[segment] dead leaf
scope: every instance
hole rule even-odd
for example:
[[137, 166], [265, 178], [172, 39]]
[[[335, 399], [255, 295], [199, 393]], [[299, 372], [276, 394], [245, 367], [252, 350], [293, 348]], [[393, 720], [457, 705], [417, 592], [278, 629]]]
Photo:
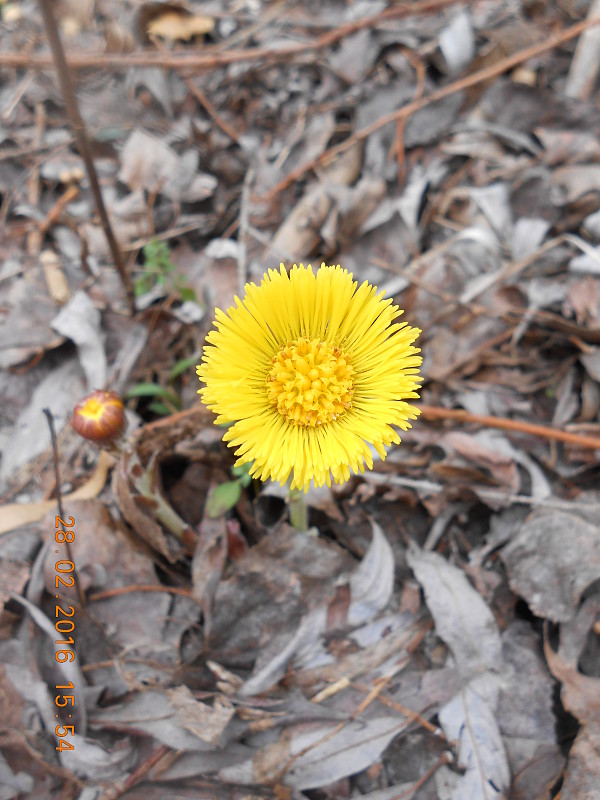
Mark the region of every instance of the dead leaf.
[[463, 572], [449, 563], [437, 553], [422, 551], [414, 546], [407, 552], [407, 561], [425, 592], [426, 601], [434, 619], [437, 633], [449, 646], [458, 667], [468, 675], [496, 670], [501, 661], [501, 642], [495, 619], [482, 597], [472, 586]]
[[[313, 725], [312, 730], [304, 731], [303, 726], [285, 733], [288, 739], [284, 751], [290, 753], [290, 767], [283, 775], [283, 783], [298, 790], [321, 787], [366, 768], [377, 760], [392, 740], [406, 726], [406, 721], [395, 716], [390, 716], [350, 722], [336, 732], [336, 726], [329, 723]], [[255, 769], [259, 763], [264, 771], [265, 757], [256, 758], [222, 770], [218, 773], [223, 780], [234, 783], [251, 784], [255, 782]], [[279, 776], [286, 765], [276, 758], [271, 771], [271, 780]], [[281, 754], [279, 747], [276, 751]]]
[[[48, 500], [35, 503], [16, 503], [4, 505], [0, 517], [0, 535], [27, 524], [41, 520], [50, 511], [57, 508], [57, 500]], [[82, 500], [97, 497], [104, 487], [109, 471], [115, 462], [114, 457], [105, 451], [101, 451], [98, 458], [98, 462], [92, 477], [72, 493], [63, 496], [63, 501], [66, 505], [70, 500]]]
[[58, 346], [64, 339], [58, 335], [48, 336], [50, 320], [56, 315], [56, 302], [49, 297], [45, 281], [40, 271], [13, 278], [2, 286], [3, 296], [3, 339], [0, 351], [0, 368], [6, 369], [30, 358], [35, 355]]
[[200, 528], [200, 535], [192, 561], [192, 593], [194, 597], [201, 605], [204, 616], [204, 634], [207, 639], [210, 635], [213, 603], [226, 562], [228, 550], [228, 541], [225, 516], [220, 516], [215, 519], [210, 518], [205, 512]]
[[76, 358], [70, 357], [40, 381], [27, 400], [27, 404], [20, 413], [3, 449], [3, 457], [0, 466], [0, 478], [5, 479], [13, 475], [18, 469], [50, 447], [50, 436], [46, 418], [41, 410], [48, 407], [53, 414], [57, 435], [63, 429], [74, 405], [85, 393], [80, 366]]
[[98, 310], [85, 292], [78, 291], [51, 322], [51, 327], [63, 336], [72, 340], [77, 346], [78, 356], [86, 376], [88, 390], [92, 391], [103, 388], [106, 384], [107, 370], [107, 363], [100, 331], [101, 316]]
[[387, 605], [393, 588], [394, 572], [394, 561], [392, 551], [383, 531], [376, 523], [372, 522], [373, 538], [365, 556], [356, 570], [337, 590], [346, 589], [342, 612], [335, 608], [338, 599], [334, 597], [329, 603], [317, 607], [302, 618], [296, 631], [288, 640], [285, 646], [277, 651], [264, 663], [257, 664], [254, 672], [240, 690], [240, 695], [247, 696], [261, 693], [270, 688], [283, 677], [289, 663], [293, 661], [296, 667], [309, 670], [314, 660], [323, 662], [320, 641], [323, 635], [336, 629], [357, 626], [370, 620]]
[[[529, 800], [543, 797], [558, 780], [565, 760], [557, 742], [556, 726], [557, 722], [554, 712], [554, 683], [538, 648], [538, 639], [527, 623], [516, 620], [502, 634], [503, 659], [502, 682], [497, 713], [498, 722], [506, 749], [512, 776], [511, 798], [515, 800]], [[527, 675], [527, 681], [522, 680]]]
[[54, 251], [50, 250], [44, 250], [40, 255], [40, 259], [49, 293], [52, 298], [61, 305], [66, 304], [71, 295], [68, 284], [61, 266], [60, 260]]
[[12, 593], [21, 594], [30, 576], [31, 566], [24, 561], [0, 558], [0, 611], [2, 606], [10, 597]]
[[[163, 556], [170, 562], [175, 562], [182, 552], [182, 548], [173, 536], [167, 537], [159, 523], [155, 519], [155, 515], [158, 511], [158, 504], [156, 500], [140, 496], [134, 485], [136, 473], [139, 478], [144, 472], [137, 455], [130, 446], [126, 446], [123, 451], [116, 470], [113, 476], [113, 490], [123, 516], [136, 532], [138, 536]], [[141, 498], [138, 503], [135, 498]], [[147, 509], [147, 513], [142, 509]]]
[[196, 150], [189, 150], [180, 156], [170, 147], [158, 138], [136, 128], [127, 140], [121, 154], [121, 167], [118, 177], [133, 191], [145, 190], [156, 194], [161, 193], [179, 202], [198, 202], [212, 195], [217, 185], [217, 179], [213, 176], [197, 172], [198, 162], [198, 154]]
[[417, 579], [424, 589], [428, 606], [434, 619], [437, 634], [447, 643], [463, 679], [463, 686], [452, 699], [441, 708], [438, 715], [447, 738], [458, 742], [458, 763], [464, 771], [459, 774], [443, 767], [435, 774], [438, 791], [453, 800], [484, 800], [491, 798], [505, 798], [510, 784], [510, 773], [496, 717], [500, 684], [499, 671], [502, 665], [500, 637], [494, 617], [482, 597], [471, 585], [463, 572], [436, 553], [423, 551], [414, 546], [407, 552], [407, 560]]
[[[13, 595], [13, 599], [25, 608], [38, 628], [48, 637], [48, 651], [52, 650], [53, 655], [56, 648], [55, 641], [57, 632], [52, 621], [36, 606], [24, 597], [17, 595]], [[56, 662], [60, 677], [72, 684], [74, 693], [78, 698], [82, 698], [84, 689], [86, 685], [78, 660], [73, 657], [73, 661]], [[78, 733], [85, 734], [87, 726], [87, 716], [85, 704], [80, 703], [77, 708], [76, 717]], [[65, 651], [69, 651], [74, 654], [73, 648], [68, 644], [61, 645]]]
[[577, 718], [581, 726], [570, 753], [567, 769], [561, 791], [561, 797], [565, 800], [595, 800], [600, 779], [600, 679], [582, 673], [579, 669], [579, 660], [590, 629], [600, 615], [600, 605], [597, 597], [592, 596], [584, 602], [573, 619], [561, 625], [559, 647], [556, 653], [545, 638], [544, 649], [549, 668], [562, 685], [561, 696], [564, 706]]
[[600, 577], [600, 542], [598, 538], [598, 525], [578, 515], [576, 503], [572, 512], [539, 510], [534, 512], [517, 531], [513, 539], [500, 553], [507, 570], [511, 588], [526, 601], [535, 615], [558, 622], [571, 620], [575, 613], [582, 594], [588, 586]]
[[167, 695], [171, 704], [176, 711], [183, 727], [208, 744], [218, 745], [225, 729], [235, 713], [235, 707], [218, 697], [211, 706], [195, 699], [189, 689], [184, 686], [179, 686], [173, 689], [167, 690]]
[[214, 29], [214, 19], [203, 15], [184, 14], [182, 9], [174, 9], [167, 11], [156, 17], [148, 24], [147, 30], [148, 36], [156, 36], [173, 41], [175, 40], [188, 41], [193, 37], [209, 33]]

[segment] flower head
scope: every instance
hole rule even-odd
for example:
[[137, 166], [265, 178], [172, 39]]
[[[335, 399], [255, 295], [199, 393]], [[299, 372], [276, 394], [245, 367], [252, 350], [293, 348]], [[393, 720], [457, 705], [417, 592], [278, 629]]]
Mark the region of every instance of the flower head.
[[292, 473], [291, 487], [308, 489], [312, 480], [317, 486], [347, 480], [351, 474], [373, 466], [370, 443], [384, 460], [386, 445], [401, 442], [392, 425], [405, 430], [420, 411], [404, 401], [418, 396], [418, 369], [422, 360], [413, 344], [421, 330], [394, 321], [402, 312], [366, 281], [359, 287], [351, 274], [337, 266], [323, 266], [314, 274], [311, 266], [299, 265], [289, 270], [269, 270], [260, 286], [248, 283], [244, 300], [235, 297], [236, 306], [226, 312], [216, 308], [215, 329], [209, 333], [198, 375], [207, 386], [199, 390], [204, 403], [217, 414], [216, 423], [233, 423], [224, 436], [230, 447], [237, 447], [238, 465], [254, 461], [250, 474], [265, 481], [268, 477], [284, 483]]
[[100, 443], [107, 443], [115, 439], [122, 434], [126, 426], [126, 420], [123, 403], [119, 395], [112, 391], [97, 390], [78, 402], [74, 408], [72, 424], [77, 433], [87, 439]]

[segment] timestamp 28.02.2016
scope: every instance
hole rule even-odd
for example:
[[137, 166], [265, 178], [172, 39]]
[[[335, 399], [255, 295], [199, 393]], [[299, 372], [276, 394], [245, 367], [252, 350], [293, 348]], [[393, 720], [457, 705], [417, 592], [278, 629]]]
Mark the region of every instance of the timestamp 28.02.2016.
[[[61, 587], [74, 587], [75, 579], [73, 574], [75, 567], [74, 562], [69, 558], [70, 554], [69, 544], [75, 541], [75, 531], [71, 530], [75, 525], [74, 517], [69, 516], [70, 523], [58, 516], [55, 517], [55, 542], [57, 546], [55, 553], [58, 557], [55, 563], [55, 585], [56, 589], [55, 626], [57, 637], [63, 637], [55, 640], [56, 649], [55, 658], [58, 663], [73, 662], [75, 659], [75, 625], [73, 620], [75, 612], [75, 608], [60, 598]], [[70, 681], [65, 685], [56, 685], [55, 705], [62, 710], [61, 717], [64, 722], [73, 718], [75, 704], [74, 683]], [[68, 741], [68, 736], [74, 736], [74, 724], [56, 724], [55, 735], [59, 740], [56, 750], [61, 751], [74, 750], [74, 744]]]

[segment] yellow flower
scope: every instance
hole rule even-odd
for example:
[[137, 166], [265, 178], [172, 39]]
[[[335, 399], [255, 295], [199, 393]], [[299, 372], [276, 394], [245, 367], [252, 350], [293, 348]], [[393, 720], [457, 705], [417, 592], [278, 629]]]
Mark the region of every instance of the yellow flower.
[[358, 287], [351, 274], [337, 266], [323, 266], [315, 273], [301, 264], [289, 270], [269, 270], [260, 286], [248, 283], [244, 300], [235, 297], [236, 306], [226, 312], [216, 308], [215, 329], [208, 334], [202, 362], [196, 371], [206, 386], [199, 391], [205, 404], [217, 414], [216, 424], [233, 423], [224, 436], [230, 447], [237, 447], [238, 465], [254, 462], [250, 475], [265, 480], [270, 478], [283, 484], [293, 471], [291, 487], [307, 490], [312, 480], [318, 486], [348, 480], [351, 468], [355, 474], [373, 466], [370, 443], [384, 460], [384, 446], [401, 441], [392, 425], [405, 430], [420, 411], [404, 400], [418, 397], [420, 351], [412, 345], [421, 331], [394, 321], [402, 312], [366, 281]]

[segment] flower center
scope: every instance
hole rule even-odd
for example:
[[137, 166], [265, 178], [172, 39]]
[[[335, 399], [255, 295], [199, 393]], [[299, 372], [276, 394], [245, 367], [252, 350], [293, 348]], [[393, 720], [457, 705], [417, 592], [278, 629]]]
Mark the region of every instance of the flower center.
[[80, 414], [87, 419], [91, 419], [99, 421], [103, 415], [106, 409], [106, 404], [100, 400], [94, 397], [91, 397], [86, 400], [80, 411]]
[[268, 399], [286, 419], [298, 425], [314, 427], [338, 418], [351, 406], [354, 371], [348, 360], [339, 348], [317, 339], [309, 340], [302, 337], [293, 342], [288, 342], [273, 358], [267, 381]]

